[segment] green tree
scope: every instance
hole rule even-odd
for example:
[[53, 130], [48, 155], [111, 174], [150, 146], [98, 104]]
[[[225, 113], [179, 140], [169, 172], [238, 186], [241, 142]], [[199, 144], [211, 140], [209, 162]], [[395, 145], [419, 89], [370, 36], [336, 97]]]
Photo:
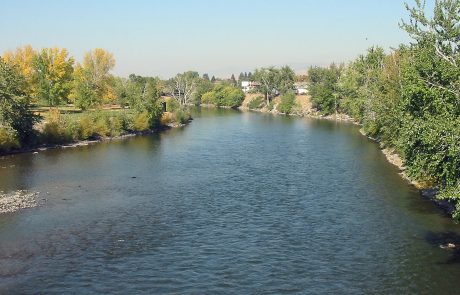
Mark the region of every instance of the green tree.
[[32, 113], [30, 109], [30, 98], [25, 95], [25, 91], [27, 84], [25, 78], [20, 74], [18, 69], [11, 64], [5, 63], [0, 56], [0, 127], [11, 128], [14, 130], [22, 144], [30, 144], [35, 134], [33, 127], [35, 123], [39, 121], [40, 118]]
[[296, 97], [292, 90], [288, 92], [281, 96], [281, 101], [279, 105], [278, 106], [278, 111], [285, 114], [289, 114], [292, 112], [293, 108], [295, 105], [295, 99]]
[[295, 83], [296, 76], [293, 70], [288, 66], [284, 66], [282, 67], [281, 67], [278, 73], [276, 84], [277, 84], [277, 89], [281, 94], [285, 94], [292, 91], [294, 88], [294, 81]]
[[237, 87], [227, 84], [220, 84], [215, 86], [213, 90], [205, 93], [202, 95], [202, 99], [203, 103], [212, 104], [219, 107], [223, 106], [235, 108], [241, 105], [244, 99], [245, 95], [243, 91]]
[[68, 56], [68, 53], [66, 49], [52, 48], [45, 48], [35, 55], [33, 62], [34, 74], [34, 79], [36, 82], [36, 94], [38, 99], [45, 102], [50, 106], [56, 106], [63, 102], [67, 101], [71, 88], [74, 58]]
[[459, 146], [460, 138], [460, 47], [460, 0], [442, 0], [436, 1], [432, 18], [426, 16], [424, 4], [417, 0], [414, 8], [406, 6], [410, 14], [410, 23], [403, 22], [401, 27], [406, 30], [415, 42], [411, 47], [409, 61], [403, 72], [402, 108], [405, 115], [403, 119], [401, 148], [410, 176], [438, 184], [441, 190], [440, 197], [455, 202], [457, 206], [454, 215], [455, 219], [460, 217], [460, 150]]
[[279, 83], [279, 70], [273, 67], [264, 68], [256, 69], [253, 77], [254, 81], [260, 83], [260, 91], [264, 94], [267, 105], [269, 104], [272, 98], [276, 95], [277, 91], [277, 87]]
[[329, 68], [315, 67], [311, 67], [308, 72], [309, 79], [308, 84], [309, 92], [312, 98], [313, 106], [321, 112], [325, 114], [331, 114], [337, 111], [339, 106], [338, 103], [338, 83], [342, 70], [342, 66], [338, 66], [333, 63]]
[[234, 74], [232, 74], [230, 80], [230, 81], [233, 86], [237, 86], [237, 82], [235, 77]]
[[85, 109], [97, 106], [101, 104], [105, 101], [112, 101], [115, 97], [113, 90], [114, 79], [110, 72], [116, 64], [112, 54], [100, 48], [97, 48], [86, 53], [82, 64], [77, 64], [74, 74], [74, 87], [71, 95], [77, 105], [83, 109]]

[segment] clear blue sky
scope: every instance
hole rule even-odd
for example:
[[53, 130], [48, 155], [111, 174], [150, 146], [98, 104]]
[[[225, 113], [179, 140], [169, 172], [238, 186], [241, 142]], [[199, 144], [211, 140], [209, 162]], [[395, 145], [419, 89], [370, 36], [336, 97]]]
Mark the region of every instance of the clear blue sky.
[[[223, 77], [243, 71], [252, 71], [255, 67], [287, 64], [298, 70], [305, 70], [310, 65], [320, 65], [351, 60], [372, 45], [382, 45], [386, 50], [410, 39], [397, 25], [401, 18], [408, 19], [403, 0], [226, 0], [143, 0], [82, 0], [78, 1], [62, 0], [0, 0], [1, 13], [0, 22], [0, 54], [7, 50], [29, 43], [35, 48], [58, 46], [67, 48], [80, 61], [85, 51], [98, 47], [104, 48], [113, 53], [117, 62], [114, 74], [126, 76], [130, 73], [166, 77], [191, 69]], [[407, 0], [412, 5], [414, 0]]]

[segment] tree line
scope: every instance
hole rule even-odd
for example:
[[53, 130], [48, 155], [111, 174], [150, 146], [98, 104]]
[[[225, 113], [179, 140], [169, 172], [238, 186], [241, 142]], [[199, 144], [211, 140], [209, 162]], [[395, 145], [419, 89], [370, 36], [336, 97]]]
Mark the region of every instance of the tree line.
[[309, 90], [314, 106], [324, 114], [332, 114], [338, 112], [346, 113], [361, 123], [366, 134], [377, 139], [386, 146], [394, 149], [403, 159], [409, 176], [427, 186], [438, 186], [440, 191], [437, 198], [449, 200], [455, 205], [454, 218], [460, 218], [460, 19], [460, 0], [440, 0], [436, 2], [432, 16], [427, 15], [424, 4], [417, 0], [414, 7], [406, 6], [410, 16], [410, 22], [401, 22], [400, 27], [409, 34], [413, 41], [409, 44], [402, 44], [397, 48], [386, 54], [381, 47], [372, 47], [353, 61], [345, 65], [332, 64], [328, 67], [313, 67], [308, 70]]

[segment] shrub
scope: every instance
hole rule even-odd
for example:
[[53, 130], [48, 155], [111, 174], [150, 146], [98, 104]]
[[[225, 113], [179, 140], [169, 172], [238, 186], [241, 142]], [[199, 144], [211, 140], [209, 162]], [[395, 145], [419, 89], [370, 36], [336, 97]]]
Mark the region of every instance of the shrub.
[[79, 124], [80, 126], [79, 131], [80, 135], [79, 137], [84, 140], [93, 137], [94, 132], [93, 125], [93, 121], [89, 114], [84, 114], [80, 119]]
[[105, 137], [110, 135], [110, 130], [109, 126], [108, 117], [107, 117], [103, 115], [102, 116], [98, 116], [95, 121], [94, 128], [94, 134], [96, 134], [102, 137]]
[[111, 116], [108, 121], [109, 133], [110, 136], [119, 136], [122, 134], [123, 130], [123, 118], [120, 116]]
[[133, 125], [134, 130], [139, 131], [144, 131], [149, 129], [150, 128], [149, 115], [146, 111], [137, 114], [134, 116]]
[[164, 112], [160, 120], [161, 125], [167, 125], [173, 122], [175, 118], [174, 117], [173, 113], [168, 112]]
[[12, 128], [8, 128], [3, 126], [0, 126], [0, 152], [7, 152], [13, 149], [15, 149], [20, 148], [20, 144], [16, 133]]
[[250, 101], [248, 105], [248, 108], [251, 109], [258, 109], [262, 107], [264, 103], [264, 98], [261, 96], [257, 96], [257, 97]]
[[295, 104], [295, 94], [291, 92], [287, 93], [281, 97], [281, 101], [278, 106], [278, 111], [285, 114], [289, 114], [292, 110]]
[[56, 108], [50, 109], [47, 115], [48, 119], [46, 124], [44, 125], [43, 130], [41, 134], [41, 139], [43, 143], [60, 144], [72, 141], [73, 139], [70, 133], [67, 129], [65, 120], [61, 116], [60, 111]]
[[203, 94], [201, 99], [203, 103], [208, 104], [212, 104], [218, 106], [237, 107], [241, 105], [243, 101], [245, 96], [244, 92], [240, 89], [236, 87], [229, 85], [216, 85], [212, 91]]
[[214, 90], [209, 92], [206, 92], [206, 93], [202, 95], [201, 100], [202, 103], [205, 104], [214, 104], [216, 99]]
[[179, 103], [176, 99], [172, 98], [170, 98], [166, 100], [166, 111], [169, 112], [173, 112], [181, 107]]
[[174, 115], [175, 115], [175, 120], [177, 123], [184, 124], [188, 122], [191, 118], [191, 116], [189, 112], [182, 109], [180, 109], [176, 111]]

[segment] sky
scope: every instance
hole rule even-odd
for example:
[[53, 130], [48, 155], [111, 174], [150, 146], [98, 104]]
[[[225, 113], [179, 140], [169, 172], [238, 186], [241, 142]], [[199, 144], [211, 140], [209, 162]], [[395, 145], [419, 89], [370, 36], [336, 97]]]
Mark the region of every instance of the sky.
[[[67, 48], [77, 61], [82, 60], [84, 53], [93, 48], [103, 48], [113, 53], [116, 60], [115, 75], [126, 76], [133, 73], [148, 76], [171, 77], [177, 73], [192, 70], [224, 78], [260, 67], [289, 65], [299, 73], [305, 72], [309, 66], [326, 65], [332, 62], [346, 62], [355, 58], [372, 45], [379, 45], [388, 50], [410, 40], [406, 33], [399, 28], [398, 22], [409, 17], [401, 0], [212, 0], [36, 0], [0, 0], [1, 13], [0, 22], [0, 54], [29, 43], [36, 49], [55, 46]], [[415, 1], [407, 0], [411, 5]]]

